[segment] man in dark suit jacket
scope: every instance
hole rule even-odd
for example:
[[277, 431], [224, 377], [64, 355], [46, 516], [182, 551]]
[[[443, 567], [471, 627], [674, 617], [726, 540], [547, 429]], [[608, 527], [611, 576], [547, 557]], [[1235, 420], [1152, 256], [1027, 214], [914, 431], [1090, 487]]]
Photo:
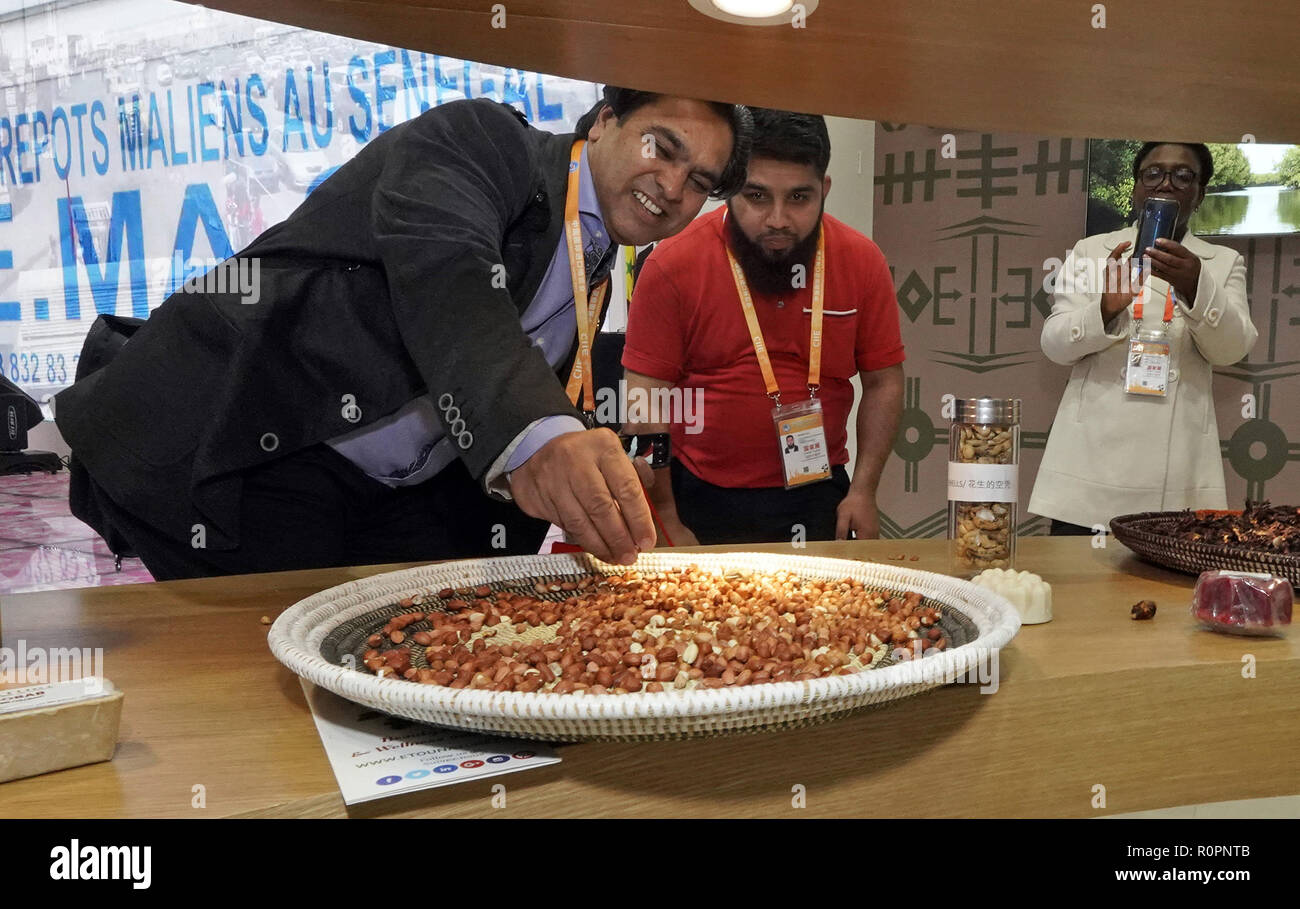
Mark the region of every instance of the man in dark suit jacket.
[[[584, 431], [557, 375], [568, 377], [577, 332], [564, 230], [566, 189], [575, 137], [588, 139], [581, 156], [582, 231], [589, 287], [601, 282], [617, 244], [642, 245], [679, 232], [696, 214], [707, 196], [730, 196], [743, 180], [749, 140], [749, 113], [740, 107], [606, 87], [603, 101], [580, 121], [578, 135], [553, 135], [530, 127], [514, 109], [482, 99], [441, 105], [380, 135], [315, 190], [291, 216], [223, 265], [229, 281], [193, 280], [156, 310], [110, 363], [56, 397], [56, 422], [90, 480], [91, 512], [123, 535], [158, 579], [536, 551], [548, 522], [556, 522], [587, 550], [611, 560], [630, 561], [656, 537], [635, 470], [609, 430]], [[256, 293], [242, 298], [239, 278], [258, 277]]]

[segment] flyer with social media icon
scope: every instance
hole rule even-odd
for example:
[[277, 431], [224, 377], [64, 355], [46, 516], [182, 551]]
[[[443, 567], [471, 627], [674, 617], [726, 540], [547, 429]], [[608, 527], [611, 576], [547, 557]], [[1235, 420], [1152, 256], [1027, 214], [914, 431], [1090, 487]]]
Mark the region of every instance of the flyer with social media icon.
[[350, 805], [395, 795], [491, 777], [553, 764], [561, 760], [547, 744], [432, 726], [386, 714], [345, 699], [302, 679], [301, 683], [345, 803]]

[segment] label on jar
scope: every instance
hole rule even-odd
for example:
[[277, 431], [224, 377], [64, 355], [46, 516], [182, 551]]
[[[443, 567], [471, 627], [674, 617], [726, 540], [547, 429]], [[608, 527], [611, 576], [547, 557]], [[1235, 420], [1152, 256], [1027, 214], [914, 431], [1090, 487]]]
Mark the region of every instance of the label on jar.
[[976, 464], [948, 461], [948, 500], [953, 501], [1014, 503], [1018, 501], [1018, 465]]

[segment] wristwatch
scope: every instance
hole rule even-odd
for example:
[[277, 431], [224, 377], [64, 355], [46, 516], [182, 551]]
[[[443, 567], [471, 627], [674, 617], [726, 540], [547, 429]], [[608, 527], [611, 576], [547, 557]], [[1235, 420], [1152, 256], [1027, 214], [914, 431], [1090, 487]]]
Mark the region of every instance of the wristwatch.
[[621, 437], [623, 448], [633, 457], [645, 458], [649, 456], [648, 463], [653, 470], [669, 466], [671, 451], [670, 433], [648, 433], [646, 434], [626, 435]]

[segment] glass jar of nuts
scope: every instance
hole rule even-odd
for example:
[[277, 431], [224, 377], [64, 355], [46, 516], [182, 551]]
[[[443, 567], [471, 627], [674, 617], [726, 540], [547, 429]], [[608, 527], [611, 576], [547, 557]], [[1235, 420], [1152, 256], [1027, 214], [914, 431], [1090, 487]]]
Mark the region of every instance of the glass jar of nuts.
[[1015, 561], [1020, 437], [1020, 399], [981, 398], [955, 400], [951, 431], [948, 476], [948, 526], [951, 555], [957, 575], [970, 577], [988, 568], [1012, 569]]

